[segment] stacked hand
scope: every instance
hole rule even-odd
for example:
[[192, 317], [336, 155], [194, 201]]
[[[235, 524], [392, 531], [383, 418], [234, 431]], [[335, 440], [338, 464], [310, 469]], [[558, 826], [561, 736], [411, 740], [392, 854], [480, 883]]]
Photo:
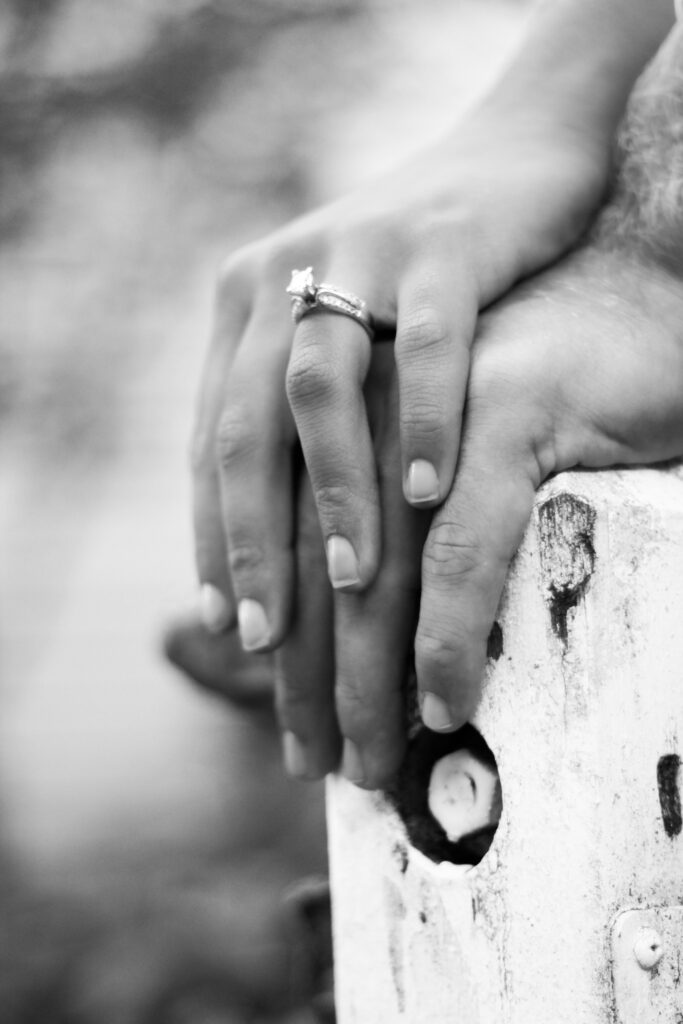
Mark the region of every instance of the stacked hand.
[[[576, 466], [595, 467], [656, 461], [683, 454], [683, 284], [663, 269], [591, 247], [583, 250], [520, 289], [482, 318], [474, 348], [458, 465], [452, 490], [432, 520], [422, 558], [420, 617], [415, 642], [417, 674], [424, 701], [423, 714], [435, 728], [453, 728], [463, 723], [475, 706], [486, 654], [486, 645], [509, 564], [528, 522], [536, 489], [550, 474]], [[344, 767], [348, 776], [371, 787], [387, 779], [404, 751], [401, 684], [413, 637], [411, 627], [420, 579], [420, 542], [426, 529], [401, 498], [397, 419], [389, 414], [376, 437], [385, 547], [375, 583], [364, 593], [339, 595], [336, 603], [337, 715], [347, 742]], [[298, 623], [295, 638], [283, 648], [296, 670], [290, 673], [293, 702], [284, 711], [285, 726], [304, 739], [313, 766], [326, 763], [311, 707], [322, 680], [307, 668], [305, 656], [317, 633], [315, 619]], [[307, 680], [309, 699], [302, 703], [303, 680]]]
[[[242, 644], [249, 651], [277, 651], [278, 702], [285, 735], [285, 760], [293, 774], [318, 776], [337, 765], [342, 736], [344, 773], [362, 785], [377, 786], [396, 769], [404, 749], [401, 687], [413, 642], [424, 721], [433, 729], [454, 729], [473, 711], [487, 642], [507, 568], [528, 520], [535, 490], [547, 476], [564, 468], [657, 460], [683, 452], [683, 356], [677, 327], [683, 302], [679, 281], [655, 259], [637, 259], [626, 238], [613, 250], [592, 242], [514, 291], [477, 321], [478, 312], [569, 247], [599, 200], [606, 176], [608, 138], [537, 106], [508, 104], [487, 100], [445, 143], [391, 178], [294, 224], [230, 260], [219, 289], [214, 335], [205, 369], [195, 441], [195, 527], [204, 625], [218, 635], [238, 620]], [[291, 270], [313, 264], [319, 278], [364, 297], [379, 329], [375, 345], [352, 318], [327, 312], [308, 314], [293, 331], [284, 292]], [[299, 438], [312, 488], [300, 473]], [[378, 339], [395, 334], [394, 345]]]
[[435, 516], [410, 508], [403, 497], [398, 410], [398, 384], [391, 345], [375, 345], [366, 392], [373, 429], [383, 544], [374, 583], [363, 591], [336, 594], [334, 655], [324, 555], [310, 492], [302, 482], [293, 570], [296, 613], [287, 639], [280, 651], [279, 704], [290, 768], [300, 774], [318, 775], [335, 767], [338, 757], [338, 724], [347, 740], [343, 769], [356, 781], [372, 787], [384, 781], [397, 766], [403, 751], [402, 683], [412, 643], [421, 580], [422, 593], [415, 648], [419, 685], [427, 703], [424, 712], [433, 728], [454, 728], [467, 718], [475, 705], [491, 627], [508, 565], [526, 527], [536, 487], [552, 473], [575, 466], [604, 466], [661, 460], [683, 453], [683, 289], [681, 281], [657, 264], [590, 245], [517, 290], [480, 319], [473, 355], [455, 482]]

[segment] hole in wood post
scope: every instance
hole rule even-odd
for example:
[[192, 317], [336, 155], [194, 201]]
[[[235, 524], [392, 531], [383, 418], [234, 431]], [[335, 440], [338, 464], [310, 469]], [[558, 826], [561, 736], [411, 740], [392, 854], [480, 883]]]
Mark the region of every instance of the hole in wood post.
[[458, 864], [478, 864], [490, 848], [502, 813], [502, 795], [495, 757], [479, 732], [469, 724], [453, 733], [441, 734], [420, 727], [412, 738], [394, 789], [389, 794], [404, 822], [412, 845], [435, 862], [449, 861]]
[[681, 760], [678, 754], [669, 754], [661, 757], [658, 762], [657, 769], [658, 790], [663, 823], [666, 834], [671, 838], [680, 834], [683, 827], [683, 823], [679, 785], [678, 779]]

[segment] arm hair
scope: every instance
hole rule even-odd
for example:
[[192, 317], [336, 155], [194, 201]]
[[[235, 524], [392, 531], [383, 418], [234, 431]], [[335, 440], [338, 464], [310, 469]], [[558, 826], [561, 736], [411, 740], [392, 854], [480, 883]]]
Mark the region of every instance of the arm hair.
[[675, 27], [634, 88], [618, 133], [616, 147], [616, 170], [607, 204], [598, 218], [590, 240], [604, 249], [629, 251], [660, 264], [683, 278], [683, 22]]

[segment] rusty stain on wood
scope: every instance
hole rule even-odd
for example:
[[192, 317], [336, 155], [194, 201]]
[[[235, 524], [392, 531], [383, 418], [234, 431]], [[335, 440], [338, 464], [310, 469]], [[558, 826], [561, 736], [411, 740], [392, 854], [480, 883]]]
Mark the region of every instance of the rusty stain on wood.
[[573, 494], [563, 492], [550, 498], [538, 507], [538, 515], [540, 542], [540, 559], [547, 590], [552, 629], [566, 650], [568, 643], [568, 613], [576, 607], [583, 596], [594, 571], [595, 561], [594, 539], [595, 511], [589, 503]]

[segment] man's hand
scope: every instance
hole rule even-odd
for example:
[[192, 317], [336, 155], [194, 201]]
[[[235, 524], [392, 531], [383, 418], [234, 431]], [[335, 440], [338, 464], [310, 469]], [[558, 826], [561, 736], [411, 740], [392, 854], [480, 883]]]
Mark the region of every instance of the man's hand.
[[[653, 462], [683, 454], [683, 283], [660, 266], [590, 245], [520, 289], [482, 318], [474, 350], [458, 467], [451, 492], [432, 520], [424, 551], [419, 622], [415, 639], [416, 666], [425, 723], [436, 730], [456, 729], [470, 716], [477, 702], [487, 644], [508, 567], [524, 533], [538, 486], [549, 476], [564, 469]], [[422, 541], [428, 525], [424, 514], [409, 509], [401, 499], [396, 402], [383, 407], [383, 422], [376, 434], [385, 545], [375, 583], [363, 593], [336, 595], [336, 712], [345, 741], [343, 769], [351, 780], [372, 788], [387, 781], [399, 764], [404, 750], [403, 685], [411, 647], [418, 596]], [[306, 645], [321, 629], [313, 614], [283, 649], [298, 645], [296, 685], [321, 693], [320, 676], [306, 675]], [[304, 750], [316, 733], [305, 703], [289, 709], [287, 731], [300, 737]], [[326, 763], [317, 747], [317, 764], [333, 767], [335, 755], [331, 749]], [[389, 389], [385, 383], [368, 404]]]

